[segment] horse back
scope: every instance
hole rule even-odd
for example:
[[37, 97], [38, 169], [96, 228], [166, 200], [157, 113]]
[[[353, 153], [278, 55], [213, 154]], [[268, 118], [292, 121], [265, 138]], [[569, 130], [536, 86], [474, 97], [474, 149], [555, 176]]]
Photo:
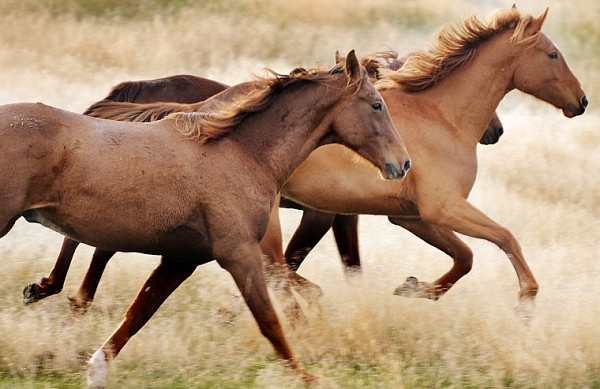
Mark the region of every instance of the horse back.
[[160, 101], [165, 101], [184, 103], [193, 103], [205, 100], [205, 99], [228, 88], [228, 86], [219, 82], [196, 76], [190, 75], [177, 75], [151, 80], [131, 81], [123, 82], [114, 87], [109, 94], [104, 100], [119, 102], [125, 102], [148, 103]]

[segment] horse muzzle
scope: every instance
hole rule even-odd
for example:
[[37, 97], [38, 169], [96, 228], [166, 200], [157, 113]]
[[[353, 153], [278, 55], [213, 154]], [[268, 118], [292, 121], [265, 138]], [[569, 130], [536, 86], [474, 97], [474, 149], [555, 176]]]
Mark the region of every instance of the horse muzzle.
[[403, 179], [406, 175], [411, 166], [410, 160], [406, 160], [402, 165], [402, 167], [397, 167], [394, 163], [388, 162], [385, 163], [385, 167], [383, 177], [386, 179]]
[[570, 118], [580, 115], [584, 113], [589, 102], [586, 96], [583, 96], [578, 106], [574, 104], [568, 103], [565, 108], [562, 109], [564, 116]]

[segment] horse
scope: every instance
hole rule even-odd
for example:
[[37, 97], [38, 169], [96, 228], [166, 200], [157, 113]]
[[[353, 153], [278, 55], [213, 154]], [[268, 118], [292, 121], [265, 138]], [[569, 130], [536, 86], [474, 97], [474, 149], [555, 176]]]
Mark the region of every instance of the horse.
[[[410, 176], [401, 183], [378, 182], [370, 166], [352, 159], [344, 150], [332, 145], [318, 150], [299, 166], [282, 189], [282, 196], [318, 210], [340, 214], [372, 214], [387, 215], [390, 222], [400, 226], [450, 256], [454, 263], [450, 270], [431, 283], [410, 277], [394, 291], [396, 295], [437, 300], [472, 269], [473, 252], [455, 233], [490, 241], [505, 252], [517, 275], [519, 286], [517, 313], [526, 317], [531, 313], [539, 286], [526, 261], [519, 243], [512, 233], [469, 203], [467, 199], [477, 176], [476, 143], [481, 138], [482, 130], [505, 95], [515, 89], [533, 96], [558, 108], [568, 119], [583, 114], [589, 102], [579, 83], [569, 68], [563, 55], [541, 29], [548, 12], [547, 8], [537, 17], [522, 13], [514, 7], [508, 10], [498, 11], [487, 24], [473, 15], [461, 23], [449, 25], [442, 29], [430, 50], [413, 52], [399, 71], [382, 70], [383, 78], [378, 84], [396, 125], [406, 143], [414, 164]], [[288, 263], [297, 267], [310, 248], [306, 247], [298, 259], [288, 253]], [[312, 223], [310, 233], [319, 227]], [[323, 225], [320, 231], [326, 231], [329, 225]], [[322, 191], [325, 182], [328, 190]]]
[[[407, 151], [391, 120], [386, 104], [351, 50], [344, 65], [327, 69], [299, 68], [286, 75], [276, 73], [241, 85], [243, 93], [229, 92], [233, 87], [207, 100], [207, 110], [193, 113], [176, 113], [154, 123], [127, 123], [93, 118], [37, 103], [8, 104], [0, 107], [0, 198], [3, 202], [0, 214], [0, 237], [7, 234], [19, 217], [39, 223], [79, 242], [109, 250], [161, 255], [161, 259], [128, 309], [122, 322], [89, 360], [87, 380], [90, 386], [106, 386], [109, 359], [116, 357], [131, 337], [137, 333], [172, 292], [202, 264], [214, 260], [232, 276], [263, 334], [271, 343], [279, 358], [304, 380], [311, 381], [315, 378], [302, 368], [288, 344], [266, 288], [259, 242], [267, 228], [273, 203], [282, 185], [303, 159], [317, 147], [333, 143], [341, 143], [375, 165], [384, 179], [403, 179], [411, 163]], [[119, 199], [119, 209], [114, 208], [114, 197]], [[6, 172], [20, 171], [17, 176]]]
[[[113, 87], [105, 98], [93, 104], [84, 111], [86, 115], [117, 120], [151, 121], [159, 119], [174, 111], [194, 112], [202, 104], [190, 104], [202, 101], [226, 89], [226, 84], [202, 77], [184, 74], [170, 76], [152, 80], [130, 81], [123, 82]], [[300, 252], [308, 253], [307, 247], [314, 247], [330, 227], [333, 230], [341, 260], [346, 270], [360, 270], [360, 258], [358, 246], [358, 216], [328, 213], [305, 207], [286, 198], [281, 198], [280, 206], [302, 210], [303, 214], [300, 225], [290, 241], [285, 254], [285, 258], [300, 258]], [[36, 283], [30, 283], [23, 290], [23, 300], [26, 305], [58, 293], [62, 290], [68, 269], [75, 251], [79, 243], [65, 237], [59, 254], [49, 274]], [[107, 264], [115, 252], [96, 248], [93, 254], [89, 269], [75, 295], [68, 297], [70, 306], [74, 313], [83, 314], [94, 298], [100, 280]], [[373, 82], [377, 81], [381, 66], [397, 71], [406, 60], [393, 51], [389, 51], [365, 56], [361, 61]], [[503, 133], [503, 125], [495, 112], [479, 142], [479, 144], [495, 144]], [[143, 104], [143, 114], [136, 115], [130, 114], [135, 105], [125, 105], [125, 110], [118, 115], [113, 109], [110, 113], [98, 109], [111, 102], [119, 102]], [[265, 243], [264, 247], [270, 257], [279, 256], [278, 251], [271, 248], [269, 243]], [[336, 52], [335, 63], [343, 62], [344, 58]], [[290, 265], [294, 271], [300, 265], [292, 262]], [[159, 102], [169, 102], [178, 104], [154, 104]], [[293, 316], [297, 313], [297, 308], [291, 308]]]
[[[146, 103], [162, 101], [169, 102], [190, 103], [201, 102], [228, 88], [229, 85], [213, 80], [197, 76], [185, 74], [180, 74], [156, 79], [122, 82], [112, 88], [102, 102], [129, 102]], [[37, 283], [28, 284], [23, 290], [23, 300], [26, 305], [61, 292], [72, 258], [79, 243], [65, 236], [57, 259], [50, 273]], [[96, 249], [93, 254], [91, 262], [91, 267], [93, 271], [87, 272], [77, 293], [73, 296], [68, 297], [69, 303], [73, 311], [79, 313], [85, 313], [88, 305], [93, 299], [101, 276], [107, 263], [114, 254], [111, 250]], [[93, 107], [89, 107], [84, 111], [84, 115], [93, 116], [89, 110]], [[167, 116], [162, 114], [161, 118]]]

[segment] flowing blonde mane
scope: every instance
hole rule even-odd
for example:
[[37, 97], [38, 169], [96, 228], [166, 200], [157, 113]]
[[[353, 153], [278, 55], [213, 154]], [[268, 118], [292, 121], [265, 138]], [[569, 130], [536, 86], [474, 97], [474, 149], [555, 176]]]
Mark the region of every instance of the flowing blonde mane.
[[[242, 97], [234, 101], [221, 102], [212, 106], [208, 112], [194, 112], [190, 113], [180, 112], [171, 113], [167, 117], [175, 120], [176, 128], [185, 135], [194, 137], [203, 142], [220, 138], [237, 125], [249, 114], [263, 111], [273, 102], [277, 94], [292, 85], [305, 82], [321, 83], [331, 79], [335, 75], [344, 71], [343, 64], [339, 64], [329, 70], [320, 67], [304, 68], [296, 68], [287, 75], [277, 73], [270, 69], [266, 69], [268, 76], [258, 78], [253, 84], [253, 89]], [[348, 87], [358, 89], [361, 85], [348, 85]]]
[[489, 23], [482, 22], [475, 16], [468, 17], [462, 23], [449, 25], [443, 28], [439, 33], [437, 39], [429, 50], [420, 50], [410, 53], [399, 71], [393, 71], [382, 68], [380, 72], [382, 77], [378, 84], [379, 89], [393, 88], [399, 85], [409, 92], [422, 91], [435, 85], [454, 71], [471, 60], [480, 45], [500, 33], [510, 30], [514, 30], [510, 41], [516, 45], [534, 45], [539, 39], [541, 32], [539, 31], [532, 35], [526, 36], [525, 31], [526, 27], [534, 18], [530, 15], [521, 13], [514, 7], [510, 9], [498, 11]]

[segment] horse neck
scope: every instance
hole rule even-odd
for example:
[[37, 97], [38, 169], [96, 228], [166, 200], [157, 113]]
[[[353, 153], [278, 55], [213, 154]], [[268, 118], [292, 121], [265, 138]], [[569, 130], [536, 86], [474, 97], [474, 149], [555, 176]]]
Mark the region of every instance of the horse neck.
[[231, 139], [245, 148], [250, 155], [275, 178], [279, 189], [284, 183], [300, 163], [315, 149], [322, 143], [324, 137], [328, 134], [331, 123], [335, 114], [335, 107], [344, 92], [344, 84], [340, 82], [329, 83], [305, 82], [297, 87], [292, 86], [277, 94], [276, 98], [265, 111], [253, 114], [241, 123], [242, 128], [234, 131], [231, 135]]
[[424, 94], [428, 94], [431, 98], [458, 128], [463, 136], [473, 145], [477, 144], [502, 99], [512, 88], [514, 54], [510, 50], [507, 34], [503, 33], [480, 45], [472, 60], [444, 78], [439, 84], [423, 92]]

